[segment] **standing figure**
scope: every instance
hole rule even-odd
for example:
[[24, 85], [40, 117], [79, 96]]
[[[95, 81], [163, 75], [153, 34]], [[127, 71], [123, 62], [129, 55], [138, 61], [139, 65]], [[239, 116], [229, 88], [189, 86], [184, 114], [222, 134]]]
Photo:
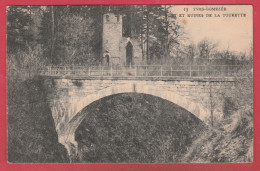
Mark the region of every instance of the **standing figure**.
[[110, 66], [109, 65], [110, 60], [109, 62], [110, 58], [109, 60], [110, 56], [109, 53], [106, 49], [104, 56], [103, 62], [104, 60], [103, 64], [104, 62], [104, 65]]

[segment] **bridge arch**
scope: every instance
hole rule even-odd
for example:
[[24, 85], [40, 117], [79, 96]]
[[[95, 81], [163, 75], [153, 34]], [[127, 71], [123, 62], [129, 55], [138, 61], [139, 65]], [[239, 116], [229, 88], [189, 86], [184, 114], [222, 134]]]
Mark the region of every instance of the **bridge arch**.
[[139, 93], [146, 94], [162, 98], [171, 102], [185, 109], [194, 115], [201, 120], [204, 121], [209, 113], [207, 109], [200, 104], [191, 101], [175, 92], [167, 90], [163, 88], [156, 86], [147, 84], [144, 82], [130, 82], [132, 83], [121, 84], [113, 86], [108, 87], [88, 95], [84, 96], [78, 100], [72, 100], [70, 112], [70, 118], [64, 129], [60, 131], [59, 141], [63, 144], [66, 144], [67, 141], [73, 144], [77, 144], [74, 133], [84, 118], [85, 118], [85, 114], [81, 112], [85, 107], [98, 100], [105, 97], [118, 94], [127, 93]]

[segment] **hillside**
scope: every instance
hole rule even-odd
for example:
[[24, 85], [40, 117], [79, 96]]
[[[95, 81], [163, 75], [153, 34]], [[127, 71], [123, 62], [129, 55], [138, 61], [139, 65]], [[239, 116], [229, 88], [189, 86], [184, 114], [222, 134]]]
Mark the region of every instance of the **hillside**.
[[213, 128], [208, 130], [197, 139], [189, 149], [187, 154], [183, 157], [182, 161], [184, 162], [221, 163], [236, 163], [252, 162], [253, 160], [253, 111], [251, 107], [248, 106], [244, 109], [242, 109], [235, 112], [230, 116], [225, 118], [217, 124]]
[[8, 162], [15, 163], [47, 163], [54, 163], [59, 162], [57, 163], [69, 162], [66, 150], [62, 145], [58, 143], [58, 137], [55, 128], [50, 109], [46, 100], [46, 90], [43, 86], [43, 82], [44, 80], [40, 78], [36, 78], [19, 83], [21, 84], [11, 85], [9, 83], [8, 92]]

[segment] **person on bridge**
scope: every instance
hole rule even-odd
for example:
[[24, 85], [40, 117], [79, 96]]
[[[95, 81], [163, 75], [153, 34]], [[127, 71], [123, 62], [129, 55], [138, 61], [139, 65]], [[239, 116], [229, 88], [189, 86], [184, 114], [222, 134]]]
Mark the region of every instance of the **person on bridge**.
[[109, 60], [110, 56], [108, 50], [106, 50], [104, 56], [105, 59], [103, 60], [106, 62], [104, 62], [108, 67], [109, 65]]

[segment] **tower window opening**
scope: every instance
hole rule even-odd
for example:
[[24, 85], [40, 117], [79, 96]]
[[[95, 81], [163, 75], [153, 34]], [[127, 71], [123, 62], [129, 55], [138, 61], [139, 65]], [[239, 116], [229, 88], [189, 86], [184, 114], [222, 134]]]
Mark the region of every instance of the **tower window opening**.
[[121, 21], [120, 20], [120, 16], [119, 15], [115, 16], [117, 17], [117, 22]]
[[109, 22], [109, 15], [106, 15], [106, 21]]
[[122, 36], [125, 37], [131, 37], [131, 24], [129, 23], [130, 19], [128, 16], [123, 16], [122, 21]]

